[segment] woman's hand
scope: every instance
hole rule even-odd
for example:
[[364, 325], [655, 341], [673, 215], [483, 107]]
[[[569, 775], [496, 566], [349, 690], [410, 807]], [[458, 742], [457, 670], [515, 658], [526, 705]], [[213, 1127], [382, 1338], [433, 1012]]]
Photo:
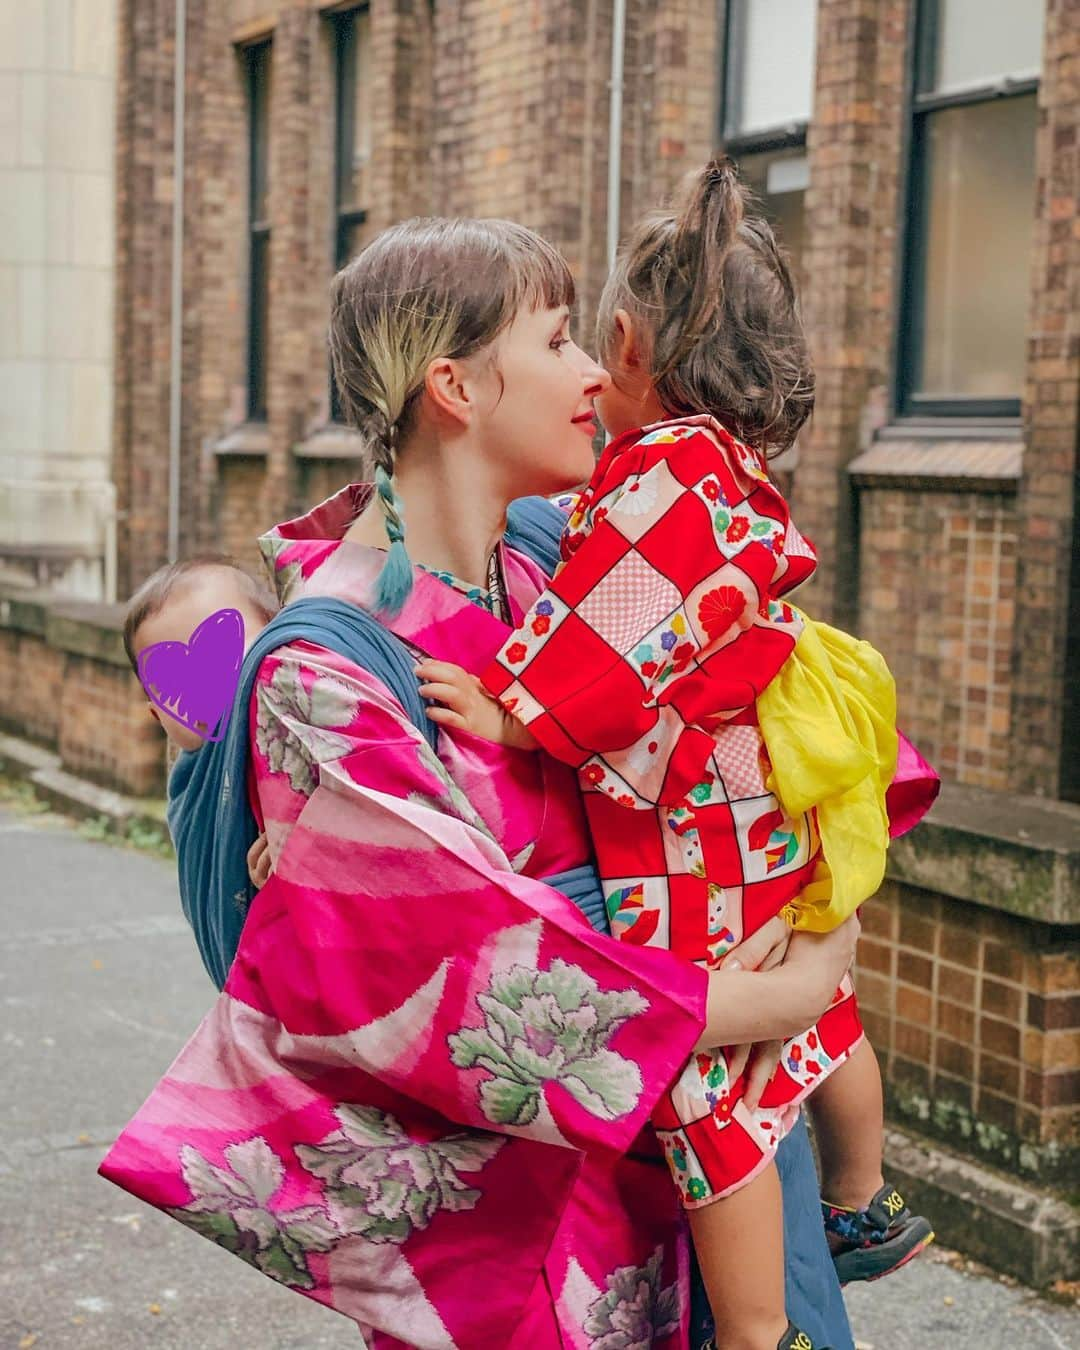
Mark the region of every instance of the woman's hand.
[[246, 860], [249, 874], [252, 884], [256, 889], [260, 889], [266, 882], [272, 870], [272, 861], [268, 846], [267, 834], [263, 832], [257, 838], [248, 851]]
[[791, 930], [782, 918], [775, 916], [765, 923], [751, 936], [725, 954], [715, 965], [718, 970], [769, 970], [784, 961], [791, 937]]
[[501, 704], [488, 693], [478, 678], [453, 663], [429, 660], [417, 665], [413, 670], [422, 681], [419, 692], [423, 698], [436, 700], [439, 706], [428, 708], [428, 716], [433, 722], [466, 731], [488, 741], [529, 751], [536, 748], [537, 742], [520, 721], [505, 711]]
[[696, 1048], [772, 1041], [799, 1034], [814, 1023], [828, 1007], [837, 987], [851, 966], [859, 933], [859, 921], [854, 915], [834, 931], [821, 935], [798, 931], [792, 934], [783, 963], [772, 969], [755, 971], [722, 969], [711, 974], [707, 996], [706, 1023]]

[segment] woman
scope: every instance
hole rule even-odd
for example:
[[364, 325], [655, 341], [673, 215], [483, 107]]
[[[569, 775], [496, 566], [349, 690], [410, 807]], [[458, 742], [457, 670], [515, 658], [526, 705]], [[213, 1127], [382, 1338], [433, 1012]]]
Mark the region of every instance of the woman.
[[[821, 1012], [853, 955], [854, 930], [793, 939], [785, 963], [767, 972], [727, 971], [712, 977], [660, 950], [631, 950], [593, 932], [545, 878], [563, 878], [589, 859], [573, 776], [552, 761], [443, 731], [435, 753], [386, 683], [328, 647], [297, 639], [261, 659], [250, 708], [254, 781], [275, 871], [251, 908], [222, 998], [105, 1163], [105, 1173], [289, 1285], [354, 1317], [376, 1347], [675, 1347], [688, 1343], [687, 1251], [662, 1161], [642, 1131], [654, 1102], [693, 1047], [767, 1040], [805, 1028]], [[592, 402], [608, 379], [568, 338], [573, 285], [562, 259], [533, 233], [504, 222], [411, 222], [384, 233], [335, 280], [331, 343], [343, 408], [370, 443], [377, 484], [351, 487], [262, 541], [282, 601], [323, 596], [376, 608], [385, 629], [419, 653], [481, 670], [542, 586], [541, 568], [501, 541], [511, 499], [559, 492], [591, 471]], [[793, 1262], [818, 1247], [813, 1282], [822, 1284], [833, 1346], [851, 1346], [821, 1233], [796, 1239]]]

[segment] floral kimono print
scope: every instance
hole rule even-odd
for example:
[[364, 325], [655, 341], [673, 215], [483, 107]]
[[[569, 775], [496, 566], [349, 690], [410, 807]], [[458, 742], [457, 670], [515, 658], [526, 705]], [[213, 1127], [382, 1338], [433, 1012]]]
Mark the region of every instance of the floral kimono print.
[[[762, 459], [707, 416], [628, 433], [609, 446], [571, 517], [562, 543], [563, 564], [482, 678], [551, 754], [577, 769], [613, 932], [629, 945], [665, 947], [692, 961], [713, 964], [769, 918], [792, 910], [801, 893], [820, 874], [821, 852], [814, 812], [789, 819], [767, 785], [771, 767], [755, 713], [755, 701], [792, 653], [803, 621], [782, 597], [814, 571], [814, 552], [791, 523], [786, 502], [769, 481]], [[694, 1056], [653, 1117], [685, 1205], [702, 1204], [742, 1186], [767, 1164], [796, 1115], [795, 1104], [853, 1051], [863, 1033], [849, 980], [818, 1024], [790, 1042], [757, 1112], [747, 1111], [723, 1050]]]
[[[223, 994], [102, 1164], [104, 1175], [282, 1283], [353, 1318], [374, 1350], [506, 1350], [683, 1350], [688, 1334], [688, 1255], [681, 1220], [654, 1138], [642, 1129], [701, 1032], [706, 980], [703, 972], [661, 951], [635, 950], [592, 931], [568, 900], [541, 880], [587, 862], [588, 844], [573, 772], [554, 761], [441, 730], [437, 757], [384, 685], [339, 655], [299, 641], [263, 660], [251, 706], [255, 788], [275, 870], [254, 901]], [[366, 602], [384, 555], [341, 539], [371, 490], [355, 485], [261, 541], [283, 602], [304, 593]], [[418, 568], [413, 595], [391, 627], [414, 651], [483, 670], [511, 629]], [[503, 569], [516, 621], [545, 580], [533, 563], [504, 548]]]

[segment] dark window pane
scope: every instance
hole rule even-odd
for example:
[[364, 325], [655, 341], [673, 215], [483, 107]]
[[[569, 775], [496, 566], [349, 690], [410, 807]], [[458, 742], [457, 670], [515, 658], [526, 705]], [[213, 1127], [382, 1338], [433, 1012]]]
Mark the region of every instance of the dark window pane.
[[269, 286], [269, 230], [252, 231], [250, 242], [249, 350], [248, 393], [248, 419], [253, 420], [266, 420], [266, 354], [268, 347]]
[[338, 48], [337, 165], [336, 192], [339, 211], [363, 210], [368, 206], [368, 188], [372, 142], [372, 92], [369, 12], [366, 7], [344, 14], [337, 20]]
[[251, 49], [248, 54], [249, 70], [250, 164], [250, 217], [253, 222], [265, 221], [267, 217], [267, 194], [269, 159], [269, 90], [270, 44], [266, 43]]
[[725, 124], [726, 137], [742, 136], [795, 124], [805, 124], [811, 116], [815, 70], [816, 0], [729, 0]]
[[921, 82], [922, 92], [949, 93], [996, 83], [1006, 77], [1019, 78], [1037, 77], [1041, 71], [1045, 0], [967, 0], [924, 0], [923, 22], [932, 24], [932, 39], [929, 52], [931, 67]]
[[946, 109], [925, 115], [922, 126], [922, 195], [916, 202], [916, 247], [923, 251], [920, 330], [915, 335], [920, 354], [913, 392], [928, 397], [1019, 398], [1022, 384], [1034, 214], [1034, 158], [1037, 103], [1033, 94]]
[[797, 283], [801, 284], [805, 226], [805, 192], [808, 182], [809, 167], [805, 148], [796, 147], [769, 152], [745, 155], [739, 158], [740, 173], [759, 201], [778, 238], [790, 255]]

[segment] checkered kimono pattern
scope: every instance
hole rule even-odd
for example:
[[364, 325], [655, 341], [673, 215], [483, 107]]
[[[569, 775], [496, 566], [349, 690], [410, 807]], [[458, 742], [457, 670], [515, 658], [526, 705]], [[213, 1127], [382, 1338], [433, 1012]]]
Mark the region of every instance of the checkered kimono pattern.
[[[791, 820], [768, 789], [769, 761], [755, 716], [756, 699], [793, 651], [802, 620], [782, 598], [814, 570], [815, 553], [791, 522], [786, 501], [768, 478], [762, 458], [709, 417], [697, 417], [630, 432], [609, 445], [568, 521], [560, 569], [482, 678], [486, 685], [550, 753], [578, 770], [613, 932], [625, 942], [666, 947], [695, 962], [714, 963], [799, 895], [821, 860], [814, 813]], [[685, 1205], [701, 1205], [743, 1186], [770, 1161], [805, 1095], [851, 1053], [863, 1035], [853, 993], [847, 981], [818, 1025], [786, 1044], [780, 1066], [757, 1111], [746, 1110], [723, 1049], [693, 1057], [653, 1117]]]

